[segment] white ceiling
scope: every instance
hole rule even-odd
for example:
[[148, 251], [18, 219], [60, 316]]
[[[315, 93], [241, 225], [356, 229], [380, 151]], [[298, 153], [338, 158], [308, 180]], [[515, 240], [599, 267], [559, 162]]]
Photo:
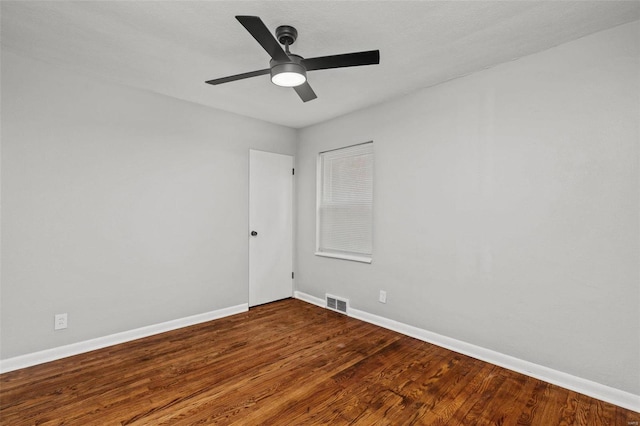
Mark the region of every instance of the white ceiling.
[[[1, 48], [123, 84], [291, 127], [300, 128], [529, 54], [614, 26], [640, 19], [640, 1], [404, 1], [375, 1], [15, 1], [1, 1]], [[205, 85], [206, 80], [268, 67], [269, 56], [236, 20], [234, 15], [257, 15], [273, 31], [279, 25], [294, 25], [300, 36], [290, 50], [306, 57], [380, 49], [381, 65], [309, 72], [308, 78], [319, 98], [303, 104], [293, 90], [272, 85], [267, 75], [217, 86]]]

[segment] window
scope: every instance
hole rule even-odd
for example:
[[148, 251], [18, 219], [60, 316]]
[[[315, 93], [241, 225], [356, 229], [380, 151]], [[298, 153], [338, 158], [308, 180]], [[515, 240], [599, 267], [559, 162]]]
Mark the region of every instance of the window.
[[340, 149], [320, 153], [318, 158], [317, 201], [317, 246], [316, 255], [352, 260], [370, 263], [372, 255], [372, 222], [373, 186], [373, 143], [369, 142]]

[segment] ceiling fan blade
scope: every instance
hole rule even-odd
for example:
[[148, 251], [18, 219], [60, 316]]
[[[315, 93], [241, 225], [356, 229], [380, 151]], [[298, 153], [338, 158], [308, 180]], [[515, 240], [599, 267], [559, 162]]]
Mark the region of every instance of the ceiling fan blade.
[[357, 66], [379, 64], [380, 59], [379, 50], [368, 51], [351, 53], [304, 59], [303, 58], [302, 63], [305, 67], [307, 71], [336, 68]]
[[221, 78], [205, 81], [209, 84], [216, 85], [229, 82], [248, 78], [262, 75], [271, 73], [269, 68], [240, 74], [239, 74]]
[[302, 100], [303, 102], [307, 102], [317, 98], [317, 96], [307, 81], [301, 85], [293, 87], [296, 92]]
[[274, 60], [281, 61], [289, 61], [289, 58], [278, 42], [260, 18], [256, 16], [236, 16], [236, 18], [247, 30]]

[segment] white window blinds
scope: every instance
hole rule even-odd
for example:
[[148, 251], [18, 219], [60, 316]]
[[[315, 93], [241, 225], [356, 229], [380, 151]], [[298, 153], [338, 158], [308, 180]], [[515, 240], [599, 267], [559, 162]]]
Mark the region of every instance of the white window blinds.
[[373, 144], [370, 142], [341, 149], [320, 153], [318, 168], [317, 238], [317, 254], [327, 256], [370, 262], [372, 253], [372, 234], [373, 176]]

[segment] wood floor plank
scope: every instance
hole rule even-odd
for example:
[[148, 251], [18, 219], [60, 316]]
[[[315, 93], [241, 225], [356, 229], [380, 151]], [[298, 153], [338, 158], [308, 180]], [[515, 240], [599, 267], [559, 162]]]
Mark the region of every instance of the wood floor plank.
[[197, 425], [321, 425], [542, 425], [606, 425], [637, 426], [638, 414], [460, 354], [296, 300], [290, 299], [253, 308], [248, 312], [0, 375], [0, 425]]
[[560, 418], [558, 422], [559, 426], [571, 426], [575, 424], [575, 418], [578, 407], [579, 401], [579, 394], [572, 391], [568, 391], [566, 400], [560, 410]]
[[567, 395], [568, 391], [553, 384], [548, 384], [547, 388], [546, 399], [541, 405], [541, 408], [539, 412], [539, 418], [541, 422], [545, 422], [549, 424], [559, 424], [562, 420], [563, 409], [567, 398], [562, 395]]
[[497, 392], [506, 380], [505, 376], [501, 374], [498, 368], [494, 368], [489, 373], [484, 376], [478, 391], [469, 398], [454, 415], [452, 424], [488, 424], [485, 414], [488, 410], [488, 406], [491, 402]]
[[527, 377], [510, 371], [498, 369], [500, 375], [504, 376], [504, 381], [490, 400], [488, 404], [483, 411], [482, 415], [485, 423], [498, 425], [513, 424], [517, 424], [520, 414], [513, 408], [517, 407], [519, 399], [527, 381]]
[[596, 423], [608, 426], [613, 424], [615, 416], [615, 407], [610, 404], [605, 404], [601, 401], [597, 400], [592, 400], [591, 404], [592, 422], [594, 424]]
[[455, 387], [445, 390], [445, 392], [437, 396], [439, 402], [431, 406], [425, 405], [418, 410], [409, 423], [412, 424], [447, 425], [470, 397], [477, 392], [480, 387], [485, 376], [491, 372], [495, 367], [491, 364], [472, 361], [472, 369], [459, 381]]

